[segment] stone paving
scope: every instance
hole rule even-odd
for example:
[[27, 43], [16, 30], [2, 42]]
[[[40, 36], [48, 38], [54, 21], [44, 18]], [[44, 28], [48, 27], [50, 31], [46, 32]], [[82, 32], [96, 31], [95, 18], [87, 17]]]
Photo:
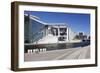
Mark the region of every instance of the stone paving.
[[90, 46], [86, 46], [84, 47], [80, 47], [74, 48], [64, 49], [58, 50], [46, 51], [45, 49], [40, 52], [29, 52], [24, 54], [24, 61], [40, 61], [53, 60], [62, 60], [75, 59], [86, 59], [90, 58]]

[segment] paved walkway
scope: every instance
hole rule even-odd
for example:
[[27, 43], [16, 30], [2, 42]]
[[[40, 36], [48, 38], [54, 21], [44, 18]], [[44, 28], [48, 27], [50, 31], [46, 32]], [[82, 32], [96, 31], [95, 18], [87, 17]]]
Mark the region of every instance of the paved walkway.
[[73, 48], [58, 50], [48, 51], [36, 53], [25, 53], [24, 58], [25, 56], [24, 60], [27, 61], [40, 61], [53, 60], [62, 60], [67, 59], [65, 60], [70, 59], [86, 59], [90, 58], [90, 46], [84, 46], [86, 47], [81, 47]]

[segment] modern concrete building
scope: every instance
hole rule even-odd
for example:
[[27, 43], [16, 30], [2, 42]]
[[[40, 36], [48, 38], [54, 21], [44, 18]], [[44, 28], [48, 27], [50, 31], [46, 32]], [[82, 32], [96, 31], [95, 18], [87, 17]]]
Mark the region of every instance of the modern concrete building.
[[42, 44], [57, 43], [66, 43], [74, 40], [76, 35], [78, 34], [74, 32], [71, 30], [72, 29], [68, 27], [68, 24], [64, 23], [46, 23], [42, 21], [40, 21], [40, 18], [32, 15], [25, 14], [24, 17], [24, 24], [25, 22], [24, 26], [25, 30], [24, 28], [24, 39], [25, 41], [24, 42], [28, 44], [30, 43], [33, 44]]

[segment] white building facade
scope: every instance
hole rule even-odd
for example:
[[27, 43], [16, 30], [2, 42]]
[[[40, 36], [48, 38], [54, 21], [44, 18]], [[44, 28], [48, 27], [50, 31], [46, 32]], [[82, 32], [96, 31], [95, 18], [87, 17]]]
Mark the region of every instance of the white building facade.
[[29, 15], [24, 15], [24, 20], [25, 18], [24, 23], [25, 23], [24, 26], [25, 26], [24, 29], [25, 27], [24, 34], [24, 38], [25, 42], [24, 40], [25, 43], [38, 44], [43, 44], [58, 43], [69, 43], [69, 42], [74, 40], [76, 35], [78, 34], [74, 32], [71, 30], [71, 27], [70, 29], [66, 23], [45, 23], [39, 20], [39, 18], [35, 16]]

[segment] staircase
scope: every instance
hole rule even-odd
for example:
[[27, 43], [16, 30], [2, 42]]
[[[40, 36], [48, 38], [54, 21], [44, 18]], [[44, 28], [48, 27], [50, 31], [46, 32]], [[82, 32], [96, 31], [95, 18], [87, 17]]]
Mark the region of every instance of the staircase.
[[47, 35], [39, 40], [39, 41], [35, 42], [35, 43], [40, 44], [47, 44], [50, 43], [48, 44], [53, 43], [57, 43], [58, 42], [57, 39], [58, 41], [57, 37], [50, 34]]

